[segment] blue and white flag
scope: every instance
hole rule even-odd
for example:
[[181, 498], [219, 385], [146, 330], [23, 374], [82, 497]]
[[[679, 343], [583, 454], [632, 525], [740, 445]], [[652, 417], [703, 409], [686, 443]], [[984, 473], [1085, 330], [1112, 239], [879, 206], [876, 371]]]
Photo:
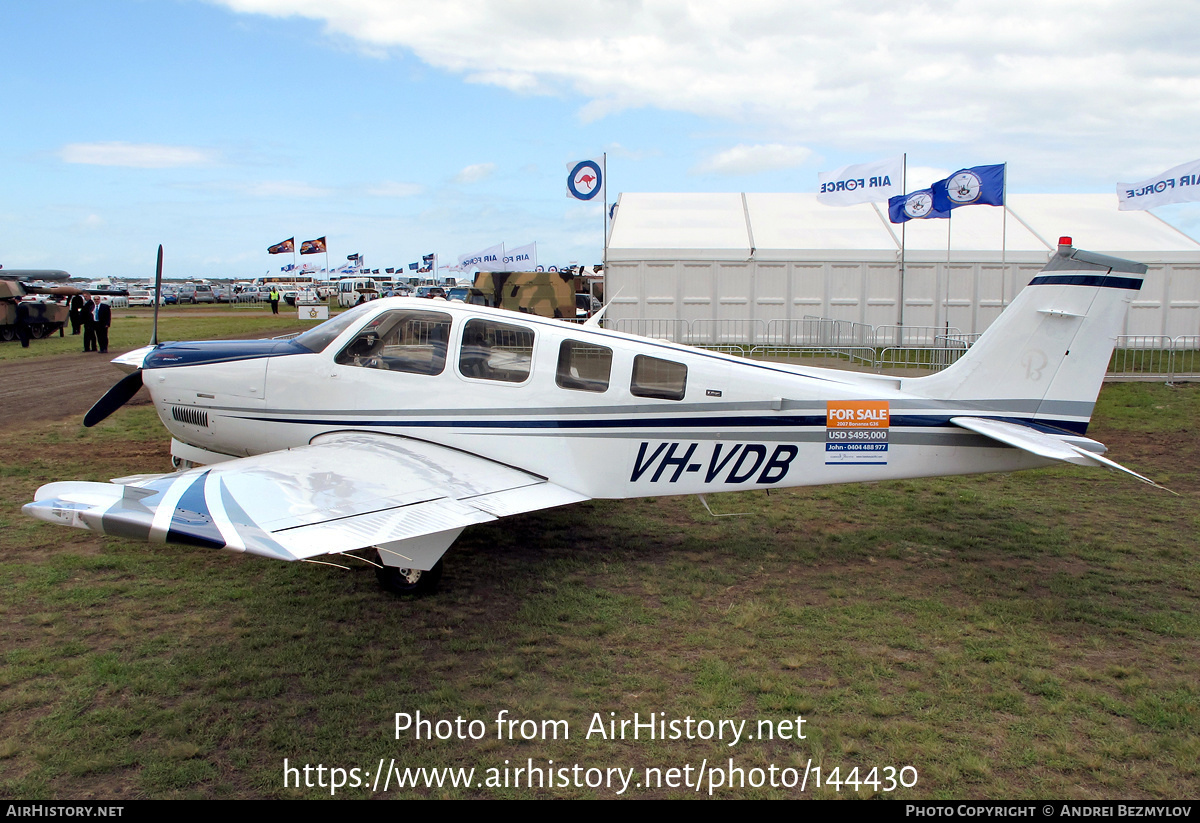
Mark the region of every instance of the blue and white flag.
[[947, 212], [960, 206], [977, 205], [1003, 206], [1005, 187], [1005, 164], [1000, 164], [962, 169], [945, 179], [932, 184], [934, 210]]
[[950, 218], [949, 211], [937, 211], [934, 207], [934, 200], [933, 193], [929, 188], [904, 195], [899, 195], [889, 199], [889, 217], [891, 223], [903, 223], [913, 219], [940, 218]]
[[568, 173], [567, 178], [567, 197], [587, 201], [598, 199], [604, 203], [604, 158], [585, 160], [567, 164]]
[[1157, 176], [1133, 184], [1117, 183], [1117, 192], [1120, 210], [1143, 210], [1163, 205], [1200, 200], [1200, 160], [1174, 167]]
[[896, 157], [864, 164], [848, 165], [831, 172], [822, 172], [818, 174], [819, 188], [816, 199], [822, 204], [834, 206], [847, 206], [869, 202], [882, 202], [903, 193], [903, 154]]

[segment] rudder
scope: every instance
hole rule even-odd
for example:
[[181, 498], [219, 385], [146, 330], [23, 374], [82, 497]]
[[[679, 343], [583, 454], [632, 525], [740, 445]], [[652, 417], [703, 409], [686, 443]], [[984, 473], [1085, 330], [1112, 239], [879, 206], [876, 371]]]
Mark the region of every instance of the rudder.
[[1066, 237], [1054, 256], [979, 339], [954, 365], [935, 375], [905, 381], [905, 389], [935, 399], [971, 401], [972, 405], [994, 401], [1024, 417], [1033, 417], [1061, 427], [1068, 419], [1075, 424], [1066, 427], [1082, 432], [1086, 427], [1132, 296], [1140, 289], [1147, 265], [1073, 248]]

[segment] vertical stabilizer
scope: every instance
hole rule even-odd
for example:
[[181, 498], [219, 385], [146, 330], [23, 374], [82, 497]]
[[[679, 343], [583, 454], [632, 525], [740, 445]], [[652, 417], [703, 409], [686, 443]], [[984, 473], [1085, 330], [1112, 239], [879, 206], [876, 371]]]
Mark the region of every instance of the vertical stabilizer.
[[998, 400], [996, 407], [1077, 431], [1085, 430], [1132, 296], [1140, 289], [1146, 265], [1072, 248], [1069, 238], [1061, 238], [1057, 253], [960, 360], [941, 373], [904, 382], [906, 390], [932, 398], [986, 404]]

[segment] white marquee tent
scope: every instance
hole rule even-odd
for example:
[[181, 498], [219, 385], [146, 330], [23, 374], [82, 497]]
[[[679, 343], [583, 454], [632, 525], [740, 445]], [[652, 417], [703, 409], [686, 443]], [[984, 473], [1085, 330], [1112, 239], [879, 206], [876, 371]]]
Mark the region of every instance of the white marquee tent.
[[611, 303], [609, 318], [768, 320], [820, 316], [874, 325], [953, 327], [965, 333], [981, 332], [1044, 264], [1062, 236], [1071, 236], [1076, 247], [1146, 263], [1151, 267], [1142, 290], [1136, 295], [1126, 329], [1127, 334], [1178, 336], [1200, 334], [1200, 244], [1147, 211], [1118, 211], [1114, 194], [1009, 194], [1007, 207], [978, 206], [955, 209], [950, 219], [913, 220], [902, 226], [889, 223], [885, 203], [832, 208], [818, 203], [814, 194], [694, 194], [622, 193], [612, 225], [606, 255], [606, 293]]

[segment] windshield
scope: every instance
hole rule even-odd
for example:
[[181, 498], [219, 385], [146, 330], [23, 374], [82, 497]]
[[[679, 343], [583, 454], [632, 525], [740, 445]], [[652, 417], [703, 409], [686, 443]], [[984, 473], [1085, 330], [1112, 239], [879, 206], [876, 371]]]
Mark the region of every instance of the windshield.
[[363, 304], [340, 314], [294, 338], [293, 342], [297, 343], [315, 353], [321, 352], [350, 325], [360, 319], [374, 307], [369, 304]]

